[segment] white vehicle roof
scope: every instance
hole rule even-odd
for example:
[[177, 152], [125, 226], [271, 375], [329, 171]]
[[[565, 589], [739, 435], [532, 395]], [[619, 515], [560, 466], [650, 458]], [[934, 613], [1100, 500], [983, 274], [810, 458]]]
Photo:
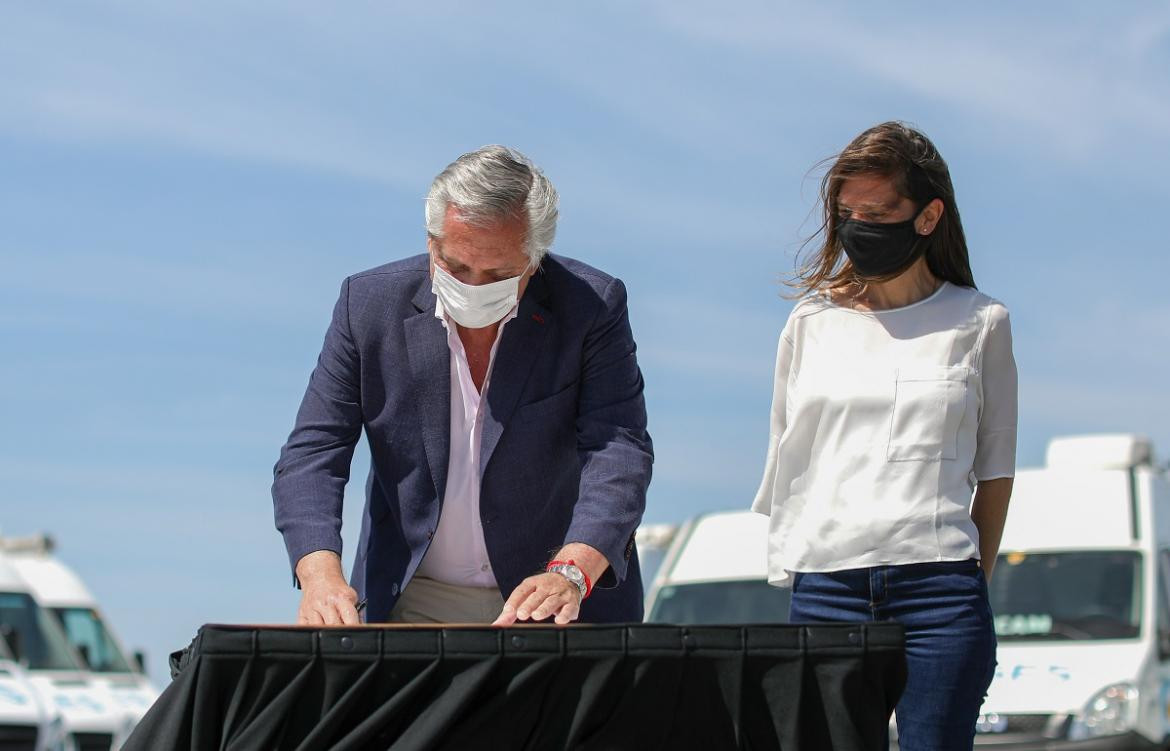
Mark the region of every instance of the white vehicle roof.
[[8, 560], [24, 579], [32, 593], [43, 607], [95, 607], [96, 601], [77, 575], [57, 559], [49, 555], [33, 553], [10, 554]]
[[1090, 468], [1101, 469], [1125, 469], [1153, 463], [1153, 445], [1147, 437], [1130, 434], [1093, 434], [1051, 438], [1046, 453], [1046, 466], [1050, 468], [1063, 467], [1079, 470]]
[[1026, 469], [1017, 473], [1013, 487], [1012, 497], [1000, 547], [1002, 551], [1029, 549], [1075, 549], [1097, 547], [1111, 548], [1128, 547], [1134, 544], [1131, 523], [1130, 478], [1125, 470]]
[[1123, 433], [1056, 437], [1049, 442], [1045, 467], [1017, 471], [1010, 506], [1000, 547], [1001, 551], [1046, 549], [1129, 548], [1140, 544], [1134, 533], [1144, 525], [1135, 523], [1135, 492], [1139, 476], [1149, 476], [1153, 462], [1153, 449], [1149, 439]]
[[18, 571], [11, 563], [10, 559], [0, 550], [0, 591], [26, 593], [30, 591], [25, 581]]
[[670, 568], [664, 572], [666, 583], [753, 579], [762, 580], [767, 578], [768, 517], [749, 511], [731, 511], [702, 515], [680, 531], [684, 539], [678, 544], [676, 557], [663, 563]]
[[25, 581], [29, 590], [44, 607], [95, 607], [96, 600], [75, 573], [54, 556], [55, 542], [46, 533], [27, 537], [0, 537], [0, 553], [7, 554], [7, 559]]

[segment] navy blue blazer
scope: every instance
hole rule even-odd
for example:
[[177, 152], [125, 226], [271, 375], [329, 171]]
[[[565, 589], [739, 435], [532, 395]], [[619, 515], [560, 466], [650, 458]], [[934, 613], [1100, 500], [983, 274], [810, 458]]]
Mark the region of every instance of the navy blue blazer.
[[[506, 598], [523, 579], [542, 570], [550, 557], [567, 542], [585, 542], [603, 553], [611, 565], [581, 609], [581, 622], [640, 621], [643, 593], [633, 536], [644, 509], [653, 458], [639, 371], [622, 282], [573, 259], [549, 255], [527, 285], [516, 319], [505, 325], [496, 355], [483, 428], [481, 454], [481, 516], [488, 554], [502, 595]], [[320, 549], [341, 553], [342, 501], [355, 445], [364, 427], [372, 455], [359, 543], [351, 584], [368, 601], [367, 620], [384, 621], [420, 563], [437, 527], [445, 489], [450, 439], [450, 357], [445, 328], [436, 315], [425, 253], [346, 278], [294, 427], [276, 465], [272, 490], [276, 520], [294, 569], [300, 557]]]

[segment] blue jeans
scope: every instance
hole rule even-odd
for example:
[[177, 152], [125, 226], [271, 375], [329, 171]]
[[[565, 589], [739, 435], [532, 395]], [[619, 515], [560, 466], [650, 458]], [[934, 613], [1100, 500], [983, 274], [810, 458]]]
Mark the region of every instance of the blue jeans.
[[895, 710], [901, 751], [947, 751], [951, 749], [971, 750], [980, 706], [994, 674], [996, 642], [985, 577], [975, 560], [897, 565], [822, 573], [795, 573], [790, 615], [791, 622], [861, 622], [894, 620], [904, 625], [906, 636], [907, 684]]

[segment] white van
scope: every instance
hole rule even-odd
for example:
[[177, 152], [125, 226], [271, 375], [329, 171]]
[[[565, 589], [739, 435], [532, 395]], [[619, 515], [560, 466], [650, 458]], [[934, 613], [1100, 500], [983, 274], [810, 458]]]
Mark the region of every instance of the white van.
[[[771, 586], [767, 581], [768, 517], [751, 511], [723, 511], [700, 515], [671, 530], [667, 525], [657, 525], [646, 533], [647, 542], [668, 547], [646, 596], [645, 609], [647, 622], [686, 624], [755, 624], [788, 622], [792, 589]], [[896, 726], [891, 718], [890, 731], [891, 749], [896, 750]], [[644, 541], [639, 529], [639, 551]]]
[[[1054, 438], [1048, 449], [1045, 468], [1019, 470], [989, 594], [996, 621], [998, 667], [977, 726], [976, 745], [1010, 750], [1167, 748], [1170, 744], [1170, 485], [1165, 470], [1155, 466], [1150, 441], [1129, 434]], [[647, 621], [686, 623], [785, 622], [791, 590], [770, 588], [766, 583], [767, 517], [745, 511], [702, 515], [678, 528], [646, 598]]]
[[770, 586], [766, 580], [768, 517], [749, 511], [703, 513], [672, 531], [660, 526], [655, 529], [655, 539], [661, 544], [669, 539], [669, 546], [645, 597], [646, 621], [685, 624], [780, 623], [787, 621], [791, 589]]
[[24, 669], [27, 680], [43, 704], [59, 714], [62, 728], [66, 734], [65, 751], [116, 751], [134, 726], [126, 712], [117, 708], [105, 687], [94, 682], [78, 663], [78, 657], [53, 617], [37, 604], [24, 581], [0, 551], [0, 625], [8, 650]]
[[978, 728], [979, 744], [1006, 748], [1081, 749], [1165, 748], [1170, 738], [1170, 487], [1164, 471], [1155, 466], [1150, 441], [1129, 434], [1055, 438], [1048, 447], [1045, 467], [1019, 471], [990, 591], [999, 643], [997, 672], [988, 694]]
[[74, 571], [53, 555], [53, 542], [47, 535], [25, 538], [7, 538], [0, 541], [0, 547], [25, 581], [37, 602], [53, 615], [95, 681], [105, 686], [113, 700], [136, 724], [158, 697], [158, 692], [143, 672], [140, 656], [129, 656], [102, 616], [96, 600]]

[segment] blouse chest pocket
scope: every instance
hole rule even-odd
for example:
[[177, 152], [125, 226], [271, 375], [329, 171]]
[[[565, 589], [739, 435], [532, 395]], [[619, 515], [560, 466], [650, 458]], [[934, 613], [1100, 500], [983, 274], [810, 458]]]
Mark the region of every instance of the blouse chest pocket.
[[956, 459], [957, 454], [958, 432], [966, 409], [970, 368], [959, 366], [920, 366], [900, 369], [896, 372], [895, 394], [887, 454], [888, 461], [922, 461]]

